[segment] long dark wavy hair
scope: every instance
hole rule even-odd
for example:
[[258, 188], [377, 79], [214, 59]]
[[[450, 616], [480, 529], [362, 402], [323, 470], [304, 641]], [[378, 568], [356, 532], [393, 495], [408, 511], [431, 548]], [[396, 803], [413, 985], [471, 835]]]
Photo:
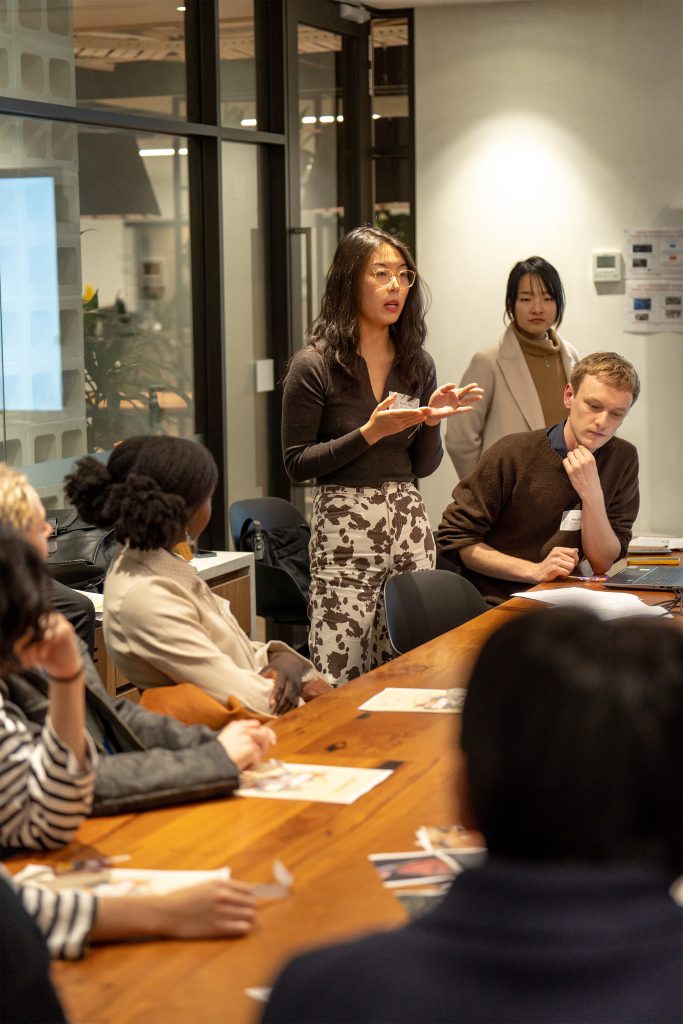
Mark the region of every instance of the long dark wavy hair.
[[[307, 340], [333, 364], [337, 365], [354, 378], [357, 374], [359, 333], [358, 317], [361, 279], [371, 257], [382, 246], [390, 246], [398, 251], [409, 268], [417, 273], [415, 262], [407, 246], [399, 239], [377, 228], [366, 226], [355, 229], [345, 235], [339, 243], [326, 279], [326, 285], [319, 314], [307, 334]], [[424, 382], [427, 370], [423, 349], [427, 333], [425, 315], [429, 302], [429, 295], [419, 276], [407, 294], [405, 304], [398, 321], [389, 328], [390, 336], [395, 347], [397, 364], [410, 391], [418, 390]]]

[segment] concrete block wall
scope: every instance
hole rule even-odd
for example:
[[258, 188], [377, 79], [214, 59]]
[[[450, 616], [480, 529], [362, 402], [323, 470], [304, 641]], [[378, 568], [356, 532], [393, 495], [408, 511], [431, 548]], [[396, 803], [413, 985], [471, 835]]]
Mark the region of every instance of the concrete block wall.
[[[84, 370], [77, 128], [71, 124], [5, 116], [0, 119], [0, 168], [30, 175], [46, 174], [54, 179], [63, 408], [56, 411], [5, 412], [4, 434], [0, 434], [0, 456], [13, 465], [25, 467], [30, 475], [30, 467], [50, 460], [71, 458], [87, 452], [84, 389]], [[9, 0], [0, 6], [0, 90], [5, 96], [75, 105], [75, 69], [71, 5], [53, 0]], [[12, 317], [34, 317], [30, 327], [30, 351], [22, 352], [22, 364], [16, 372], [33, 374], [33, 390], [40, 389], [41, 355], [40, 306], [11, 309], [11, 296], [3, 296], [3, 314], [11, 325]], [[47, 506], [56, 507], [64, 502], [60, 487], [38, 488]]]

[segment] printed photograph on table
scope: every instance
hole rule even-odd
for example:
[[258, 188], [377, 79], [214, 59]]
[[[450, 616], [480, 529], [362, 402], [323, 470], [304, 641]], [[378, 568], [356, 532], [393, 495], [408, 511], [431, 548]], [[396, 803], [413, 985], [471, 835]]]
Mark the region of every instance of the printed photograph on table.
[[378, 873], [384, 886], [391, 888], [397, 887], [432, 884], [449, 881], [463, 869], [444, 853], [410, 853], [386, 853], [372, 854], [368, 856]]
[[420, 846], [428, 852], [440, 851], [473, 852], [481, 852], [486, 850], [484, 837], [480, 832], [467, 829], [461, 825], [451, 825], [447, 826], [423, 826], [417, 830], [416, 837]]
[[358, 707], [361, 711], [408, 712], [461, 713], [465, 698], [466, 690], [460, 688], [444, 689], [400, 688], [386, 688]]
[[291, 763], [269, 761], [241, 773], [241, 786], [236, 792], [237, 796], [264, 798], [300, 800], [346, 804], [352, 803], [391, 775], [392, 770]]

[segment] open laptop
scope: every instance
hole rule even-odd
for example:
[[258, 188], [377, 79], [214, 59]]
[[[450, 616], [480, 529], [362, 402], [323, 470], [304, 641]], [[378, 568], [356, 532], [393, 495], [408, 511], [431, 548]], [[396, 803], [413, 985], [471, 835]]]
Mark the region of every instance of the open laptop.
[[623, 589], [644, 589], [648, 590], [677, 591], [683, 590], [683, 566], [630, 566], [619, 571], [605, 581], [603, 585], [608, 588]]

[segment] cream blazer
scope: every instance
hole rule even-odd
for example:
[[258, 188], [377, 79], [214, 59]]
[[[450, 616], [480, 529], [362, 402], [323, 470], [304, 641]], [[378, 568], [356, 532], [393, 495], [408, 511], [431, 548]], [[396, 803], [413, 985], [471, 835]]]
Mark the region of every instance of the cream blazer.
[[[484, 389], [484, 398], [474, 405], [472, 411], [447, 419], [445, 445], [459, 478], [463, 479], [474, 469], [484, 451], [502, 437], [512, 433], [544, 428], [545, 424], [541, 404], [523, 353], [512, 328], [508, 327], [496, 344], [475, 354], [463, 375], [460, 386], [475, 381]], [[556, 335], [560, 343], [560, 353], [567, 380], [580, 356], [574, 347]]]
[[[117, 667], [131, 681], [143, 689], [172, 683], [191, 682], [222, 703], [231, 695], [253, 710], [269, 715], [272, 681], [258, 674], [274, 652], [292, 650], [285, 644], [275, 640], [265, 644], [250, 641], [229, 609], [229, 602], [215, 596], [190, 564], [180, 557], [162, 549], [146, 551], [125, 547], [114, 561], [106, 578], [104, 592], [103, 633], [106, 646]], [[306, 667], [304, 679], [319, 677], [311, 662], [301, 658]]]

